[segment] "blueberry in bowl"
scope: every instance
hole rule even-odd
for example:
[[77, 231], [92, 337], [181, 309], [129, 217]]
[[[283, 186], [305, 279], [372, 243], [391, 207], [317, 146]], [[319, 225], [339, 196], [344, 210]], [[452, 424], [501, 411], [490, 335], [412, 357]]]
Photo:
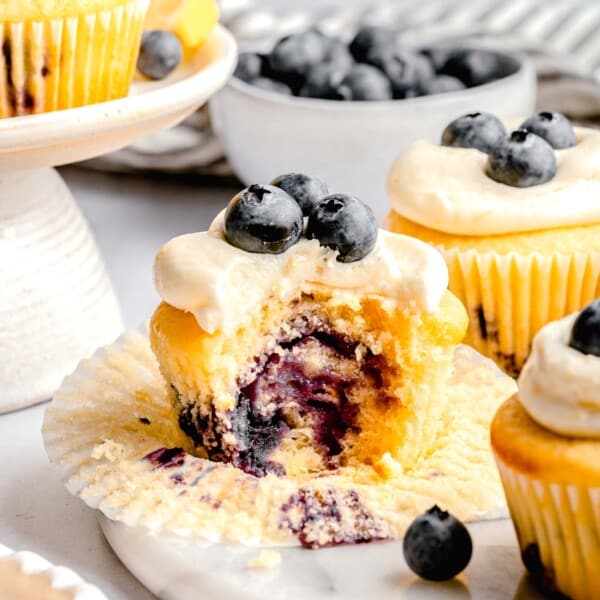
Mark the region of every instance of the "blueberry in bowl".
[[[351, 192], [371, 204], [378, 219], [386, 214], [386, 175], [398, 153], [420, 138], [439, 143], [440, 134], [449, 123], [460, 115], [477, 112], [493, 113], [503, 120], [533, 114], [536, 88], [534, 71], [528, 57], [506, 52], [493, 52], [501, 77], [472, 88], [454, 75], [439, 73], [453, 48], [410, 48], [402, 42], [402, 35], [388, 28], [370, 28], [362, 31], [352, 40], [331, 39], [315, 30], [287, 38], [273, 47], [279, 50], [275, 61], [264, 49], [245, 48], [238, 69], [240, 74], [210, 101], [212, 120], [234, 172], [247, 185], [260, 181], [271, 181], [273, 172], [285, 173], [295, 170], [314, 174], [331, 184], [332, 189]], [[316, 48], [283, 57], [287, 46], [300, 46], [310, 39]]]

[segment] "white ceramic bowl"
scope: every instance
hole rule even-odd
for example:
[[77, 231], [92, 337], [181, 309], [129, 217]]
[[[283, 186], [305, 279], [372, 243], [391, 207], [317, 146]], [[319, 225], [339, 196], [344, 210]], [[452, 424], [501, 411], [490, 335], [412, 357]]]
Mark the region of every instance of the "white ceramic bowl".
[[502, 118], [527, 116], [535, 110], [536, 78], [531, 62], [523, 54], [497, 53], [511, 75], [490, 83], [462, 91], [388, 102], [342, 102], [290, 97], [262, 90], [234, 78], [210, 103], [213, 121], [234, 170], [246, 184], [267, 182], [276, 175], [291, 171], [299, 171], [313, 174], [327, 181], [331, 191], [351, 193], [370, 203], [380, 219], [385, 214], [388, 206], [385, 193], [385, 180], [388, 171], [399, 152], [418, 139], [439, 140], [442, 131], [451, 120], [467, 112], [488, 111]]

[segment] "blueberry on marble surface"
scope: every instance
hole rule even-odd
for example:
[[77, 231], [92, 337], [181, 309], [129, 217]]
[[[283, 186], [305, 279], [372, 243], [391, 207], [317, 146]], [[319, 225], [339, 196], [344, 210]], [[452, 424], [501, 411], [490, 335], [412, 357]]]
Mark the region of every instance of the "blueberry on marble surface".
[[419, 85], [418, 90], [420, 95], [429, 95], [459, 91], [465, 89], [466, 86], [457, 78], [447, 75], [440, 75], [423, 82]]
[[374, 214], [371, 208], [358, 198], [344, 194], [335, 194], [326, 197], [315, 207], [309, 217], [306, 230], [306, 238], [311, 239], [317, 239], [321, 246], [326, 246], [338, 252], [337, 261], [345, 263], [351, 263], [360, 260], [369, 254], [373, 249], [377, 240], [378, 228]]
[[248, 83], [250, 83], [257, 78], [261, 77], [262, 73], [263, 58], [258, 54], [250, 52], [244, 52], [239, 54], [238, 61], [234, 75], [236, 77]]
[[368, 63], [374, 54], [380, 55], [385, 51], [392, 49], [398, 43], [398, 33], [394, 29], [382, 26], [372, 25], [366, 25], [359, 29], [349, 46], [350, 51], [356, 61], [363, 63]]
[[252, 185], [240, 193], [230, 202], [225, 215], [224, 231], [227, 241], [232, 245], [248, 252], [259, 253], [279, 254], [284, 252], [297, 242], [301, 238], [303, 227], [303, 214], [298, 202], [283, 190], [277, 187], [261, 185]]
[[575, 321], [571, 333], [569, 341], [569, 346], [584, 354], [600, 357], [600, 299], [597, 299], [582, 310]]
[[496, 55], [490, 51], [474, 49], [459, 49], [450, 53], [446, 61], [440, 70], [440, 74], [450, 75], [459, 79], [468, 87], [478, 86], [487, 83], [496, 79], [499, 71], [498, 59]]
[[494, 148], [500, 145], [504, 140], [506, 136], [506, 131], [504, 126], [500, 120], [492, 114], [479, 112], [475, 112], [461, 116], [453, 121], [447, 126], [442, 135], [441, 142], [442, 146], [447, 146], [465, 148], [474, 148], [486, 153], [490, 152]]
[[137, 64], [138, 71], [146, 77], [153, 80], [160, 80], [164, 79], [180, 65], [183, 57], [183, 51], [181, 43], [177, 37], [169, 31], [163, 30], [153, 30], [144, 32], [141, 41], [140, 51]]
[[488, 156], [487, 175], [496, 181], [510, 186], [523, 188], [542, 184], [548, 182], [555, 176], [557, 169], [556, 158], [553, 149], [544, 139], [530, 132], [520, 129], [513, 132], [509, 138], [491, 150]]
[[259, 77], [252, 80], [251, 84], [256, 87], [268, 91], [275, 92], [280, 94], [289, 96], [293, 95], [293, 91], [289, 86], [282, 82], [264, 77]]
[[406, 533], [403, 542], [403, 550], [405, 559], [411, 570], [424, 579], [435, 581], [448, 581], [464, 570], [470, 561], [473, 549], [471, 537], [465, 526], [452, 515], [435, 506], [413, 521]]
[[270, 185], [280, 188], [296, 200], [300, 206], [305, 216], [309, 216], [316, 205], [329, 194], [326, 184], [319, 179], [305, 174], [292, 172], [287, 174], [281, 175], [275, 178]]
[[356, 64], [343, 79], [338, 88], [339, 94], [354, 101], [382, 101], [391, 100], [393, 96], [392, 86], [388, 78], [379, 70], [372, 66], [364, 64]]
[[571, 122], [561, 113], [553, 112], [540, 112], [524, 121], [520, 127], [537, 135], [544, 139], [555, 149], [562, 149], [571, 147], [576, 145], [577, 141]]

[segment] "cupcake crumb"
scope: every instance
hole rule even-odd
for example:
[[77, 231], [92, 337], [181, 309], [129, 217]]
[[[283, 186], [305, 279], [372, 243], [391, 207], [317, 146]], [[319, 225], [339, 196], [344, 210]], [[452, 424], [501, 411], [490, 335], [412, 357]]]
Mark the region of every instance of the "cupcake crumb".
[[119, 461], [123, 455], [123, 446], [111, 440], [107, 440], [93, 448], [92, 454], [92, 458], [96, 460], [106, 459], [111, 462]]
[[263, 550], [255, 558], [248, 560], [247, 567], [251, 569], [274, 569], [280, 566], [283, 558], [279, 552], [273, 551]]

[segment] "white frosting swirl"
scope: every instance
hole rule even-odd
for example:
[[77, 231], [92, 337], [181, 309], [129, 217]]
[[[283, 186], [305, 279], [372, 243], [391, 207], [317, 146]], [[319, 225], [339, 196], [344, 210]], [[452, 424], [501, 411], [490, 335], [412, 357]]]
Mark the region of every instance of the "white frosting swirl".
[[518, 380], [520, 402], [533, 419], [543, 426], [559, 434], [577, 437], [600, 437], [600, 357], [584, 354], [568, 346], [571, 331], [578, 313], [549, 324], [540, 331], [534, 340], [531, 354]]
[[388, 177], [388, 193], [393, 209], [404, 217], [429, 228], [455, 235], [488, 235], [514, 233], [560, 227], [600, 223], [600, 133], [587, 129], [577, 128], [575, 132], [579, 143], [571, 148], [556, 151], [558, 169], [555, 177], [545, 184], [524, 188], [512, 187], [495, 181], [486, 175], [487, 155], [475, 149], [446, 147], [420, 140], [400, 154]]
[[184, 235], [167, 242], [155, 260], [154, 275], [156, 289], [165, 302], [179, 309], [193, 313], [200, 327], [209, 333], [217, 331], [234, 331], [273, 296], [287, 302], [319, 288], [325, 288], [350, 304], [356, 303], [356, 295], [379, 295], [396, 305], [412, 310], [436, 312], [448, 284], [447, 268], [440, 254], [426, 244], [412, 238], [380, 230], [374, 250], [362, 260], [349, 264], [337, 262], [337, 252], [320, 246], [318, 241], [303, 239], [282, 254], [258, 254], [246, 252], [231, 245], [224, 239], [223, 228], [224, 213], [220, 213], [207, 232]]

